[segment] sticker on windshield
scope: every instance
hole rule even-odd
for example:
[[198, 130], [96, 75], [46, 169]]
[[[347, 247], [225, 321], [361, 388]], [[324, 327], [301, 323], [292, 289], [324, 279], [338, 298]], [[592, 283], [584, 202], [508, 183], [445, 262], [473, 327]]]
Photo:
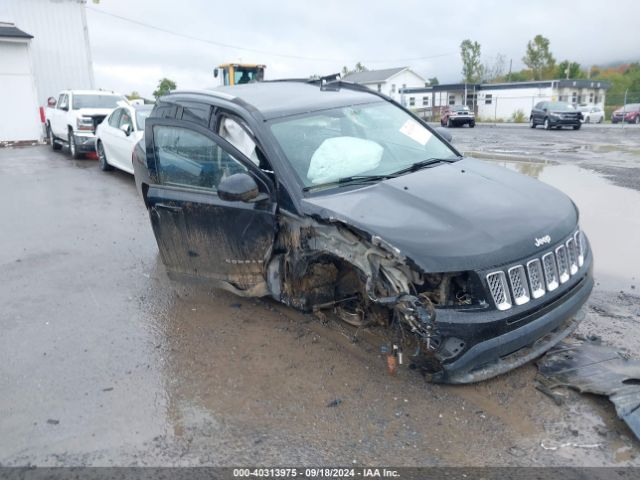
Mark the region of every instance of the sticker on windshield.
[[399, 131], [413, 140], [418, 143], [424, 146], [429, 141], [432, 136], [432, 133], [424, 127], [416, 122], [412, 120], [407, 120], [404, 124], [399, 130]]

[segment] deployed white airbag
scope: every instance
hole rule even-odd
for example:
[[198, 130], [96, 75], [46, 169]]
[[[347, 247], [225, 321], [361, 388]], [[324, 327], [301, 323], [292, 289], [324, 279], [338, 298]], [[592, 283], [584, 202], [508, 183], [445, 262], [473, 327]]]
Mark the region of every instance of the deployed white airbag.
[[381, 161], [383, 153], [383, 147], [374, 141], [348, 136], [325, 139], [312, 156], [307, 174], [307, 178], [314, 184], [326, 183], [345, 177], [362, 174], [378, 167]]

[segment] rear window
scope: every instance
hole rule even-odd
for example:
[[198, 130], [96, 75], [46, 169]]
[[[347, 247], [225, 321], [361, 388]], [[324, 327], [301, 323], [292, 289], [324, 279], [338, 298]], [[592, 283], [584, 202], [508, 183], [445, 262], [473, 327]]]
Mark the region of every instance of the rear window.
[[125, 101], [124, 97], [116, 95], [86, 94], [74, 94], [72, 97], [72, 109], [75, 110], [85, 108], [116, 108], [119, 101]]

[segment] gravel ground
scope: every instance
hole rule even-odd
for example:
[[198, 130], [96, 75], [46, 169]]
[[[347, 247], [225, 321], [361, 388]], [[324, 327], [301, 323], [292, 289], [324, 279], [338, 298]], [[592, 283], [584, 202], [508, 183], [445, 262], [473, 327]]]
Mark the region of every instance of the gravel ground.
[[[640, 445], [606, 399], [562, 390], [566, 402], [559, 407], [534, 387], [535, 365], [528, 365], [496, 379], [469, 386], [430, 385], [412, 370], [389, 378], [376, 345], [356, 341], [340, 324], [326, 323], [268, 300], [248, 300], [204, 288], [189, 288], [170, 282], [162, 265], [144, 207], [136, 192], [132, 177], [120, 172], [102, 173], [94, 160], [70, 160], [68, 155], [40, 146], [17, 149], [0, 149], [0, 225], [0, 268], [3, 280], [0, 316], [0, 465], [150, 465], [154, 466], [272, 464], [439, 466], [511, 465], [640, 466]], [[640, 323], [637, 242], [640, 235], [637, 169], [640, 130], [586, 127], [579, 131], [546, 132], [525, 127], [479, 127], [453, 130], [455, 144], [463, 151], [486, 157], [553, 184], [570, 194], [581, 209], [581, 221], [596, 255], [596, 285], [578, 335], [595, 335], [637, 358]]]

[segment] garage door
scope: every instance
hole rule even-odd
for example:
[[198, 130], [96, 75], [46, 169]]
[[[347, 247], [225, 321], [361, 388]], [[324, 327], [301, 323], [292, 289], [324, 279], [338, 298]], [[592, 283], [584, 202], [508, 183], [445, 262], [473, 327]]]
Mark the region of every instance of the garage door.
[[0, 142], [37, 140], [41, 138], [42, 129], [37, 101], [35, 86], [29, 55], [29, 45], [26, 41], [5, 39], [0, 41], [0, 97]]

